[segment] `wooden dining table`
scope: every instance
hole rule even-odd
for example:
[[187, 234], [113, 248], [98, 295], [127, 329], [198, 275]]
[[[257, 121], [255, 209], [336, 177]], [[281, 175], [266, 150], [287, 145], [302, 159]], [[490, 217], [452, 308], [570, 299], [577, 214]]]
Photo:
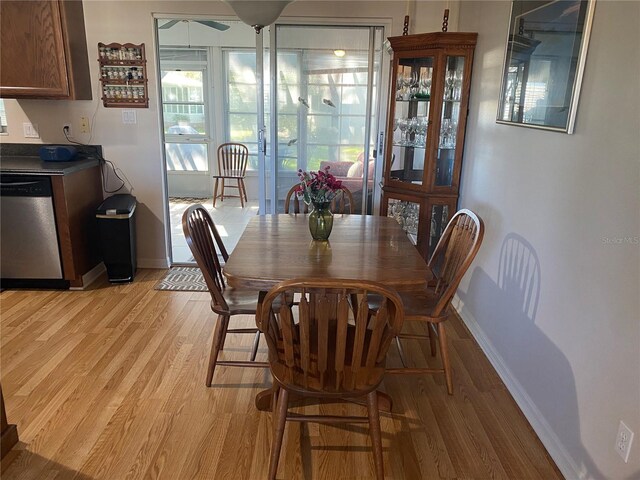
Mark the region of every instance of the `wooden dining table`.
[[[266, 291], [283, 281], [297, 278], [309, 280], [332, 279], [378, 281], [399, 291], [421, 289], [432, 276], [425, 262], [398, 223], [390, 217], [353, 215], [335, 215], [332, 233], [327, 242], [312, 240], [308, 227], [308, 216], [303, 214], [257, 216], [252, 218], [222, 270], [230, 287]], [[261, 410], [271, 410], [272, 389], [258, 393], [255, 405]], [[390, 411], [392, 404], [390, 397], [379, 391], [379, 406], [382, 411]]]
[[224, 268], [224, 274], [231, 287], [267, 291], [282, 281], [296, 278], [365, 280], [379, 282], [400, 291], [418, 289], [424, 286], [430, 275], [427, 265], [398, 223], [393, 218], [364, 215], [335, 215], [332, 233], [328, 241], [313, 241], [308, 230], [308, 216], [303, 214], [257, 216], [251, 219]]

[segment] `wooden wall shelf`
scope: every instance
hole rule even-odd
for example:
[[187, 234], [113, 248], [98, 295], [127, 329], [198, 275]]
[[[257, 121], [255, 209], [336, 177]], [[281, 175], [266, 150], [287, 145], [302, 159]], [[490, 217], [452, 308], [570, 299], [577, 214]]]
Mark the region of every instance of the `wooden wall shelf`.
[[148, 108], [149, 104], [148, 87], [148, 77], [147, 73], [145, 48], [145, 44], [119, 43], [98, 43], [99, 55], [100, 77], [103, 105], [108, 108]]

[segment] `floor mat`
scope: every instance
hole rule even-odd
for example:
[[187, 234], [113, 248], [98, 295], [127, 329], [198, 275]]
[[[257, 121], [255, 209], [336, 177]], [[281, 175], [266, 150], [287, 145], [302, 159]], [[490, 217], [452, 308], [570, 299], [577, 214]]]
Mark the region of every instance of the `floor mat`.
[[155, 287], [156, 290], [187, 291], [208, 291], [207, 285], [199, 268], [195, 267], [172, 267], [166, 275]]

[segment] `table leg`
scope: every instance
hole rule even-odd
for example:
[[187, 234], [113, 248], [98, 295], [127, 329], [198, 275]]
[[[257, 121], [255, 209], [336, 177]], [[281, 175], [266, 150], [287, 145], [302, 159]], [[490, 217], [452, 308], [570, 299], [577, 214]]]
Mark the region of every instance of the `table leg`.
[[268, 411], [268, 412], [272, 411], [272, 404], [276, 388], [273, 386], [268, 389], [260, 392], [256, 395], [255, 399], [255, 403], [256, 407], [259, 411]]

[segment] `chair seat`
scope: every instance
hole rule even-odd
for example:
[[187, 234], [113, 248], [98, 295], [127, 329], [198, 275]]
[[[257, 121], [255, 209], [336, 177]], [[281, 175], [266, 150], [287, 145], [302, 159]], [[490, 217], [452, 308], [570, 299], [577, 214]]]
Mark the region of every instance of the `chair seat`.
[[[440, 298], [430, 287], [421, 290], [406, 292], [399, 292], [401, 298], [405, 309], [405, 321], [428, 321], [437, 323], [446, 319], [446, 315], [444, 316], [434, 317], [431, 315]], [[381, 297], [375, 295], [369, 295], [368, 298], [369, 305], [372, 310], [378, 310], [381, 301]]]
[[405, 320], [410, 321], [414, 320], [421, 321], [427, 320], [431, 322], [437, 323], [445, 319], [447, 315], [441, 315], [437, 317], [432, 316], [432, 313], [441, 297], [437, 295], [430, 289], [428, 288], [423, 290], [415, 292], [404, 292], [400, 294], [405, 308]]
[[229, 174], [219, 175], [212, 175], [213, 178], [223, 179], [242, 179], [246, 176], [239, 172], [230, 172]]
[[259, 297], [259, 292], [254, 290], [235, 289], [228, 287], [222, 292], [226, 302], [227, 302], [229, 309], [227, 310], [218, 305], [215, 305], [213, 301], [211, 303], [211, 307], [214, 312], [218, 314], [240, 315], [244, 314], [253, 315], [256, 313]]

